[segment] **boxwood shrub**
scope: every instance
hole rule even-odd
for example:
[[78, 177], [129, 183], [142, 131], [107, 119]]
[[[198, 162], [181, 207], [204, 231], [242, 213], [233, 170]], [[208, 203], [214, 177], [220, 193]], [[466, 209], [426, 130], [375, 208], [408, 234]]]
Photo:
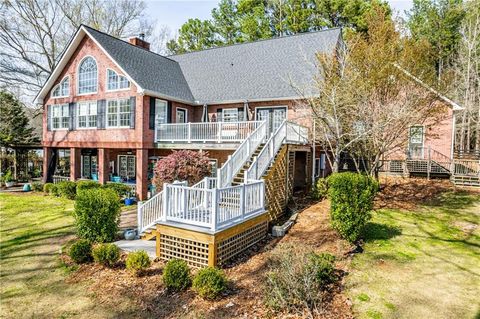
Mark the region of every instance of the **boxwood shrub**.
[[59, 195], [57, 184], [51, 183], [45, 183], [43, 188], [44, 192], [50, 195], [56, 196], [60, 196]]
[[327, 180], [324, 178], [318, 178], [315, 183], [313, 188], [312, 191], [311, 195], [314, 200], [322, 200], [327, 197], [328, 191], [328, 187]]
[[118, 228], [120, 213], [120, 205], [117, 194], [113, 191], [109, 189], [88, 189], [78, 193], [76, 198], [74, 214], [77, 228], [77, 233], [79, 237], [87, 239], [93, 242], [110, 242], [114, 240]]
[[356, 242], [360, 237], [365, 225], [371, 219], [371, 211], [373, 207], [373, 201], [378, 189], [378, 182], [370, 176], [348, 172], [346, 173], [335, 173], [328, 178], [328, 194], [331, 201], [331, 220], [333, 228], [337, 230], [341, 236], [350, 242]]
[[77, 185], [75, 182], [71, 181], [62, 181], [57, 184], [58, 194], [62, 197], [73, 200], [76, 196], [76, 189]]
[[163, 271], [163, 282], [167, 289], [173, 291], [180, 291], [184, 290], [189, 287], [191, 283], [190, 270], [187, 264], [184, 260], [176, 259], [172, 259], [167, 262]]
[[219, 269], [211, 267], [207, 267], [200, 270], [195, 276], [193, 280], [192, 286], [193, 290], [199, 294], [202, 298], [211, 300], [217, 298], [222, 292], [226, 290], [227, 286], [227, 279], [223, 271]]
[[73, 261], [77, 263], [84, 263], [88, 262], [92, 260], [92, 247], [91, 243], [87, 240], [83, 239], [80, 239], [73, 243], [68, 251], [68, 254]]
[[127, 185], [120, 183], [108, 183], [102, 186], [107, 189], [111, 189], [117, 193], [120, 198], [126, 197], [130, 192], [132, 188]]
[[94, 247], [92, 251], [92, 254], [95, 262], [100, 263], [106, 266], [112, 266], [119, 260], [120, 256], [120, 249], [114, 244], [110, 243], [106, 244], [102, 243], [95, 246]]
[[102, 185], [95, 181], [88, 180], [84, 180], [82, 181], [78, 181], [77, 184], [77, 193], [78, 193], [84, 190], [91, 189], [97, 189], [101, 187]]
[[41, 182], [33, 182], [32, 185], [32, 190], [36, 192], [42, 192], [44, 189], [44, 184]]
[[141, 250], [139, 251], [133, 252], [128, 254], [126, 261], [126, 269], [137, 275], [139, 275], [149, 267], [150, 267], [151, 263], [150, 259], [148, 255], [145, 251]]

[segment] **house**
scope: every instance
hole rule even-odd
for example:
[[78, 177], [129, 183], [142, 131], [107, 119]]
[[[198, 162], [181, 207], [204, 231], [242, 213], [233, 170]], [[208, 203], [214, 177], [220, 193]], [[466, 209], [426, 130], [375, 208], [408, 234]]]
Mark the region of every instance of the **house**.
[[[327, 169], [325, 159], [311, 140], [312, 113], [302, 100], [316, 93], [312, 84], [316, 69], [316, 54], [320, 52], [335, 54], [343, 45], [340, 28], [211, 49], [166, 57], [153, 53], [144, 39], [136, 37], [126, 42], [86, 26], [81, 26], [68, 45], [54, 70], [35, 99], [44, 107], [42, 144], [44, 148], [44, 181], [91, 179], [101, 182], [124, 182], [133, 186], [141, 203], [138, 208], [138, 230], [143, 239], [156, 239], [157, 255], [162, 258], [182, 258], [195, 266], [215, 265], [223, 263], [264, 237], [268, 229], [268, 223], [282, 215], [294, 188], [308, 188], [314, 176]], [[211, 175], [195, 185], [166, 184], [161, 192], [150, 186], [155, 161], [177, 149], [207, 150], [214, 168]], [[414, 136], [420, 134], [412, 129]]]

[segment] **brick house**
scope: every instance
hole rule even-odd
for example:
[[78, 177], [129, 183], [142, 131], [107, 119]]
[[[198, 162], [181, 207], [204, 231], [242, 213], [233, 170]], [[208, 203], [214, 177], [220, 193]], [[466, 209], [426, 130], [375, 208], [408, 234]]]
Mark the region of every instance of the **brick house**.
[[[312, 112], [302, 101], [315, 93], [312, 83], [316, 70], [316, 56], [318, 52], [334, 54], [344, 45], [339, 28], [211, 49], [166, 57], [150, 52], [148, 43], [137, 37], [126, 42], [86, 26], [81, 26], [65, 50], [58, 64], [37, 96], [36, 103], [44, 107], [42, 144], [44, 149], [44, 180], [65, 179], [92, 179], [101, 182], [125, 182], [135, 187], [138, 198], [147, 201], [138, 205], [138, 233], [145, 239], [157, 239], [157, 256], [167, 259], [173, 257], [186, 259], [191, 265], [200, 266], [221, 264], [262, 238], [268, 229], [268, 223], [281, 215], [294, 188], [307, 188], [314, 177], [329, 171], [325, 157], [311, 141], [309, 134], [312, 124]], [[155, 161], [176, 149], [206, 150], [212, 162], [212, 175], [195, 185], [164, 185], [163, 191], [155, 192], [150, 185]], [[454, 117], [450, 107], [448, 120], [440, 124], [441, 132], [437, 139], [429, 138], [428, 130], [411, 128], [411, 142], [422, 143], [421, 147], [432, 145], [451, 155], [451, 140]], [[388, 171], [395, 172], [394, 158]]]

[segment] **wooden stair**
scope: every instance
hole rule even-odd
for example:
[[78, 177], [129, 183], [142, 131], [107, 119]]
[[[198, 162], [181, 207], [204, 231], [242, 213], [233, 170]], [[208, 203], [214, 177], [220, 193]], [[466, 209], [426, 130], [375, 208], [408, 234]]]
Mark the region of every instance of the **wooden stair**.
[[152, 226], [146, 230], [141, 234], [140, 239], [145, 240], [151, 240], [155, 239], [157, 231], [156, 230], [156, 226]]
[[245, 172], [250, 166], [255, 158], [256, 157], [258, 156], [265, 145], [264, 143], [261, 143], [252, 155], [249, 160], [247, 160], [243, 166], [235, 176], [233, 179], [232, 184], [233, 186], [240, 185], [244, 183], [244, 176]]
[[480, 177], [478, 176], [455, 175], [454, 175], [453, 174], [452, 181], [455, 186], [461, 186], [476, 187], [480, 187]]

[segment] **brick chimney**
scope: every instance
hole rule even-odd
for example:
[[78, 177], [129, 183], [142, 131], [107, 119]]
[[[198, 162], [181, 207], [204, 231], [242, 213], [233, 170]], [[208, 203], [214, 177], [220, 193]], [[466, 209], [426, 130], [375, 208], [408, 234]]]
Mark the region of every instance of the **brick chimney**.
[[137, 37], [135, 37], [129, 38], [129, 43], [136, 46], [143, 48], [147, 50], [150, 50], [150, 43], [149, 43], [144, 40], [146, 34], [142, 33]]

